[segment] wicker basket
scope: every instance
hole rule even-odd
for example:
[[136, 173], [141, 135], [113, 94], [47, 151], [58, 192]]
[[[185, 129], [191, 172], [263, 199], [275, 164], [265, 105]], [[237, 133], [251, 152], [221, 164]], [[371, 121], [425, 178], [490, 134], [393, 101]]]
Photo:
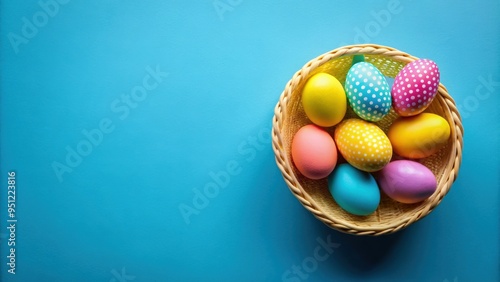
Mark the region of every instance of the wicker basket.
[[[349, 214], [343, 210], [337, 205], [329, 192], [326, 179], [318, 180], [310, 180], [301, 175], [292, 163], [291, 154], [291, 140], [300, 127], [311, 123], [305, 114], [301, 102], [301, 94], [304, 84], [308, 78], [319, 72], [326, 72], [334, 76], [343, 84], [353, 59], [353, 55], [364, 54], [366, 61], [375, 65], [384, 75], [394, 78], [403, 67], [417, 58], [393, 48], [371, 44], [345, 46], [324, 54], [310, 61], [292, 77], [286, 86], [275, 108], [275, 114], [273, 119], [272, 142], [277, 164], [283, 175], [284, 179], [291, 191], [303, 205], [307, 209], [316, 217], [330, 227], [346, 233], [361, 235], [379, 235], [395, 232], [406, 227], [427, 215], [437, 206], [448, 192], [458, 173], [461, 161], [463, 140], [463, 129], [460, 116], [453, 99], [442, 84], [439, 85], [438, 93], [433, 101], [426, 111], [438, 114], [445, 118], [449, 123], [451, 128], [451, 136], [447, 145], [437, 153], [420, 161], [434, 172], [437, 178], [438, 184], [436, 192], [430, 197], [424, 201], [416, 204], [404, 204], [396, 202], [382, 193], [379, 208], [371, 215], [363, 217]], [[397, 116], [392, 109], [391, 113], [382, 120], [376, 123], [386, 132], [389, 126]], [[355, 115], [349, 108], [345, 118]], [[334, 127], [325, 129], [333, 136]]]

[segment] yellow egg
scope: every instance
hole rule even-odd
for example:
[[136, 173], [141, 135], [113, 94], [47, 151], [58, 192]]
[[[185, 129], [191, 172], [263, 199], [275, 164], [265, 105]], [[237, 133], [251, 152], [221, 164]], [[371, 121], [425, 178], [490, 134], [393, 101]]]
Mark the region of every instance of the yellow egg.
[[380, 170], [391, 160], [392, 154], [392, 147], [390, 141], [382, 130], [375, 124], [355, 118], [346, 120], [339, 124], [335, 130], [334, 138], [338, 148], [344, 159], [353, 166], [361, 170], [369, 172]]
[[343, 118], [346, 112], [346, 96], [342, 85], [335, 77], [326, 73], [317, 73], [308, 79], [302, 91], [302, 103], [305, 113], [312, 122], [319, 126], [328, 127], [338, 124]]
[[389, 127], [388, 136], [394, 149], [395, 153], [403, 157], [415, 159], [424, 158], [433, 154], [446, 145], [450, 136], [450, 127], [448, 123], [445, 119], [438, 115], [430, 113], [422, 113], [415, 116], [407, 117], [401, 117], [394, 121], [390, 128]]

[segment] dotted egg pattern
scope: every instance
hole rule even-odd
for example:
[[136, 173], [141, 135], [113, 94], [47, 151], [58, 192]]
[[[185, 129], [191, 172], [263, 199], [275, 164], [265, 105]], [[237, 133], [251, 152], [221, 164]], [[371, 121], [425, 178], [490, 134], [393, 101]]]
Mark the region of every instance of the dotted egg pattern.
[[392, 96], [394, 107], [397, 113], [404, 116], [412, 116], [424, 111], [431, 102], [437, 93], [440, 77], [439, 69], [433, 61], [426, 59], [422, 59], [413, 62], [404, 67], [398, 75], [396, 76], [391, 94]]
[[345, 159], [353, 166], [361, 170], [369, 172], [380, 170], [389, 162], [392, 156], [392, 147], [390, 141], [382, 130], [374, 124], [357, 119], [348, 119], [339, 124], [335, 131], [334, 138], [340, 152]]
[[364, 120], [373, 121], [380, 121], [390, 110], [392, 102], [389, 86], [385, 78], [375, 66], [366, 62], [360, 62], [352, 66], [348, 73], [346, 78], [345, 89], [349, 103], [356, 114]]

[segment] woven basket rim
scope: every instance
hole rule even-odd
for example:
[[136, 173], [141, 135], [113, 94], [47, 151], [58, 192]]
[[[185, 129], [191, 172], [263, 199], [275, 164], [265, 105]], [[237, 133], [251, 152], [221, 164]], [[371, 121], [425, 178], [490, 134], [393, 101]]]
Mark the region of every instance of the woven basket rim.
[[327, 216], [320, 208], [313, 198], [306, 192], [294, 174], [292, 162], [289, 158], [284, 147], [282, 133], [284, 114], [294, 88], [307, 78], [311, 71], [331, 60], [344, 56], [349, 56], [361, 54], [368, 55], [380, 55], [405, 64], [417, 60], [418, 58], [391, 47], [374, 44], [360, 44], [343, 46], [323, 54], [309, 61], [299, 70], [293, 76], [287, 84], [276, 105], [273, 119], [272, 136], [272, 144], [277, 164], [289, 189], [305, 208], [309, 210], [316, 217], [328, 226], [342, 232], [358, 235], [379, 235], [392, 233], [402, 229], [428, 215], [442, 200], [449, 191], [458, 174], [462, 158], [463, 136], [463, 128], [460, 115], [453, 99], [444, 85], [440, 83], [436, 97], [444, 111], [445, 117], [450, 123], [452, 143], [450, 158], [445, 169], [447, 176], [442, 178], [438, 185], [437, 192], [425, 207], [411, 216], [381, 226], [374, 225], [365, 227], [353, 224], [349, 221]]

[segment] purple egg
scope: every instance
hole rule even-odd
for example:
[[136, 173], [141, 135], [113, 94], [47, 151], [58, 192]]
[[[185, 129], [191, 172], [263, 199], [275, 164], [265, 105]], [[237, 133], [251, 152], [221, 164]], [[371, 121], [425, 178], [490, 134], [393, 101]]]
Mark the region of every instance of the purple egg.
[[417, 162], [408, 160], [397, 160], [386, 165], [376, 176], [379, 187], [391, 198], [399, 202], [411, 204], [419, 202], [424, 200], [430, 196], [435, 192], [437, 185], [437, 181], [432, 171], [425, 166]]

